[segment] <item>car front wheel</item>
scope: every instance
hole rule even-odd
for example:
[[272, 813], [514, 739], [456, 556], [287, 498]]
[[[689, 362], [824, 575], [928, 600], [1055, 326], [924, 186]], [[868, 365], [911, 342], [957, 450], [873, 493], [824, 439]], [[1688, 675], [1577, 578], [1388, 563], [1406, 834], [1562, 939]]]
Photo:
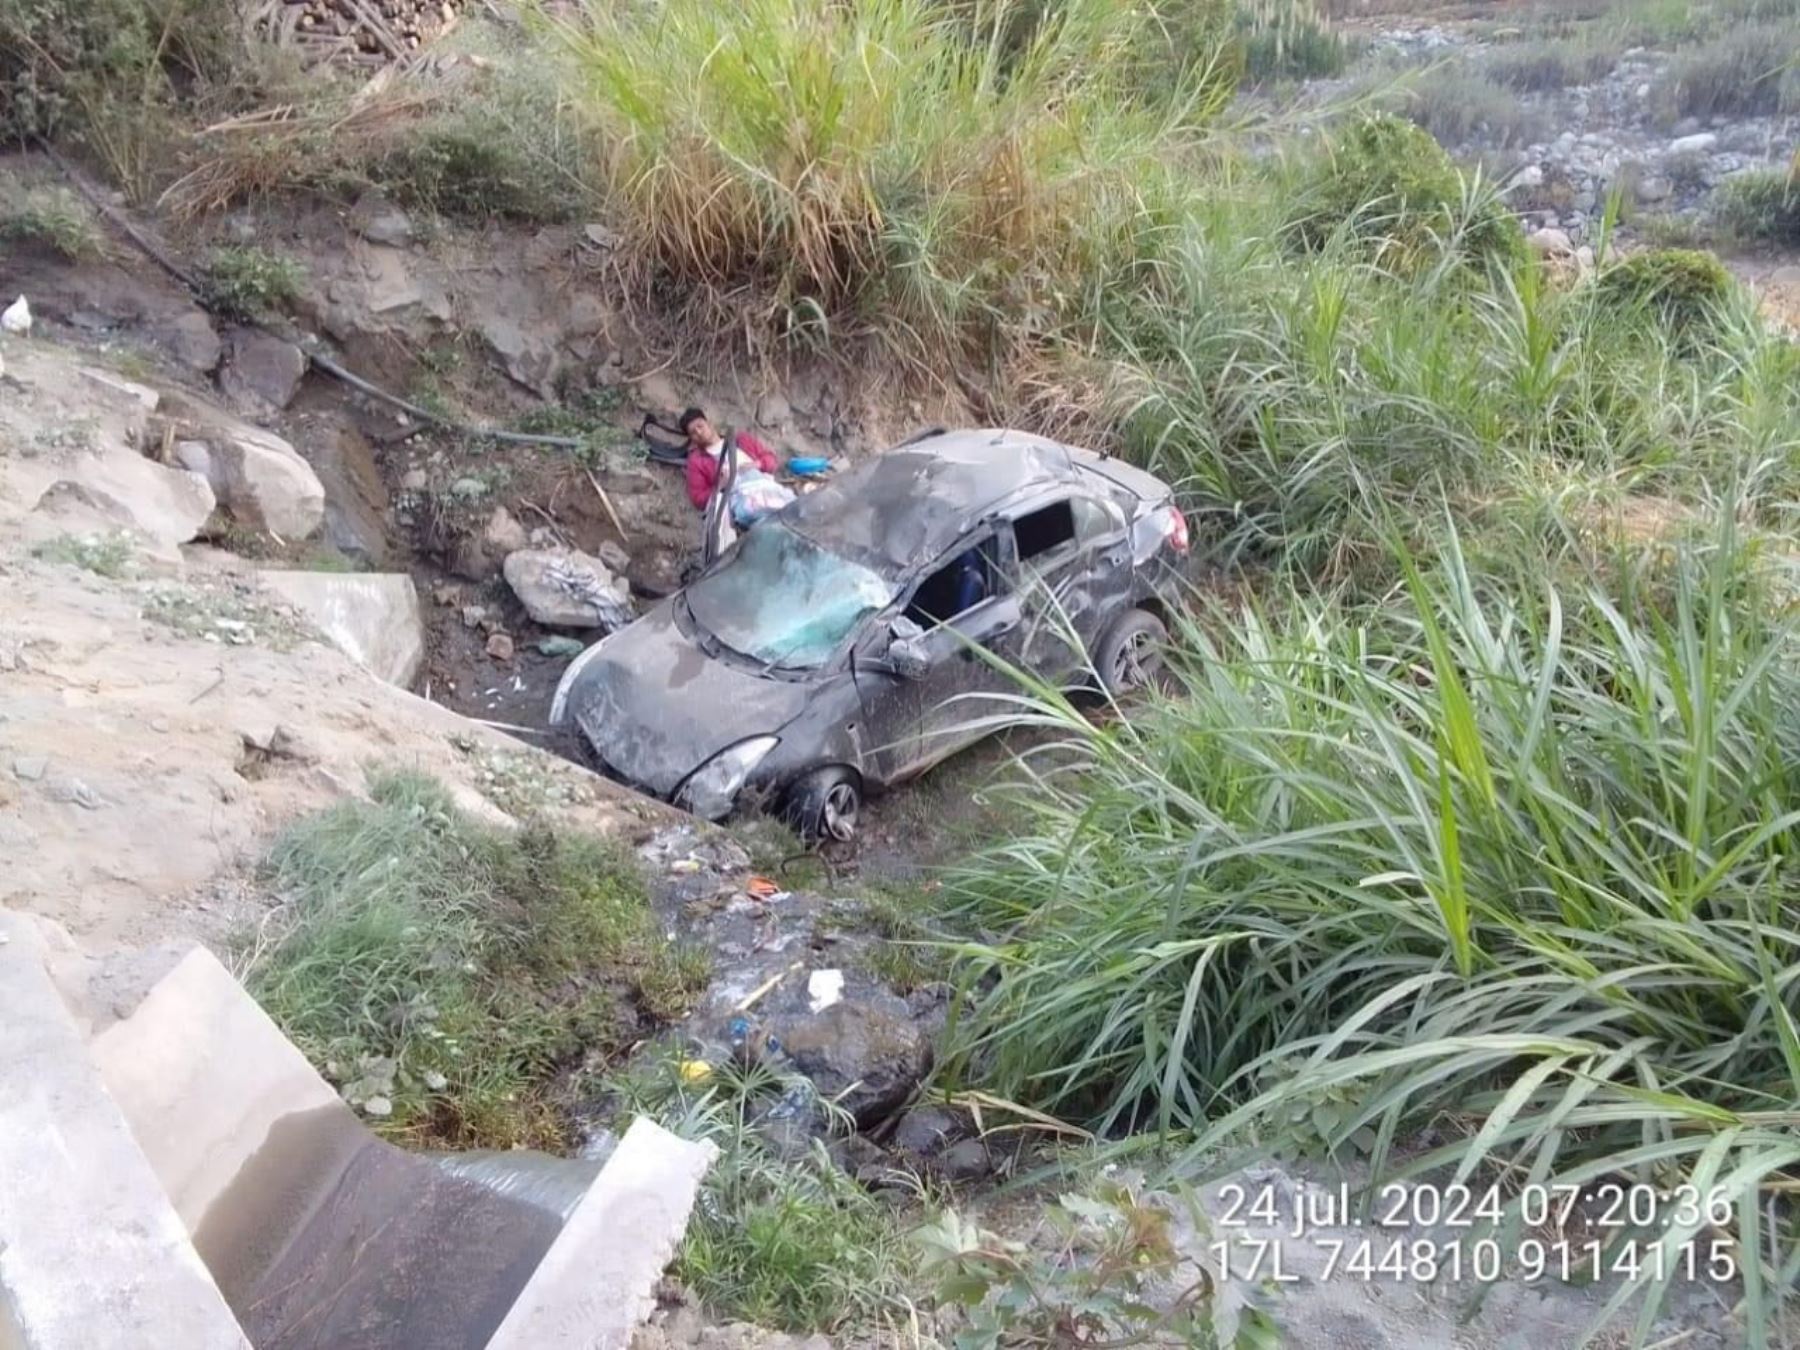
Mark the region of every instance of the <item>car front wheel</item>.
[[788, 792], [784, 812], [790, 824], [808, 845], [831, 841], [850, 842], [855, 836], [862, 800], [861, 782], [854, 772], [841, 766], [813, 771], [799, 779]]
[[1166, 672], [1164, 651], [1169, 636], [1165, 625], [1157, 616], [1143, 609], [1135, 609], [1117, 620], [1103, 637], [1095, 652], [1095, 667], [1108, 694], [1115, 698], [1163, 682]]

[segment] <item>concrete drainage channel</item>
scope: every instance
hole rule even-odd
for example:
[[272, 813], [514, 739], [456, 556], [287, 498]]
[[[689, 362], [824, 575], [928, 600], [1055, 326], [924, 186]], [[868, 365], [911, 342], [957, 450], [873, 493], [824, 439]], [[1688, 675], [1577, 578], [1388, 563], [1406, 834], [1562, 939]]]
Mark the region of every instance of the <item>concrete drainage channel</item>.
[[532, 1155], [429, 1159], [378, 1141], [213, 956], [195, 947], [123, 1019], [89, 1035], [59, 987], [58, 933], [21, 914], [0, 916], [0, 1195], [0, 1350], [228, 1350], [251, 1345], [261, 1350], [585, 1350], [624, 1346], [654, 1302], [654, 1285], [678, 1244], [714, 1146], [679, 1140], [647, 1120], [634, 1123], [604, 1163]]

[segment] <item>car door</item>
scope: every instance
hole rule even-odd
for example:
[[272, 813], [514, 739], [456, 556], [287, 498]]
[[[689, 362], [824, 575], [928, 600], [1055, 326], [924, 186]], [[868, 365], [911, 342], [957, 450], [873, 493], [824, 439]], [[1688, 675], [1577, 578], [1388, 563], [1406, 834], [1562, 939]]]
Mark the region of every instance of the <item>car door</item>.
[[[1018, 647], [1022, 663], [1034, 674], [1060, 685], [1085, 662], [1084, 648], [1094, 642], [1120, 604], [1129, 598], [1129, 548], [1123, 508], [1104, 498], [1076, 491], [1018, 513], [1014, 521], [1022, 618]], [[1071, 633], [1080, 640], [1081, 646], [1070, 645]]]
[[[925, 630], [918, 641], [926, 657], [923, 677], [908, 679], [870, 667], [859, 673], [858, 684], [878, 778], [886, 784], [908, 778], [987, 733], [977, 722], [998, 710], [980, 696], [1017, 689], [1011, 678], [983, 657], [983, 650], [1008, 662], [1017, 662], [1021, 610], [1015, 582], [1011, 531], [1003, 524], [991, 524], [969, 536], [924, 575], [895, 609]], [[982, 575], [978, 593], [968, 605], [947, 598], [957, 593], [952, 574], [971, 553], [979, 556]]]

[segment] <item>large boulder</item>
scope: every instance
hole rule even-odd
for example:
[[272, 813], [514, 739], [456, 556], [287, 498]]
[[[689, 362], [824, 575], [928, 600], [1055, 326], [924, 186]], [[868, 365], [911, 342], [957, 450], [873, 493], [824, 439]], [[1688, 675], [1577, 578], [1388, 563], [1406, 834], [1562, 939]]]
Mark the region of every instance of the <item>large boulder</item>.
[[307, 358], [297, 345], [256, 329], [242, 328], [230, 334], [218, 378], [221, 390], [238, 408], [253, 414], [267, 414], [285, 409], [297, 395], [307, 369]]
[[403, 574], [348, 574], [269, 570], [261, 574], [262, 584], [301, 610], [330, 641], [383, 681], [409, 688], [417, 675], [424, 656], [422, 608], [412, 578]]
[[624, 578], [617, 577], [597, 559], [580, 551], [528, 549], [509, 553], [503, 564], [504, 577], [535, 623], [548, 627], [612, 630], [632, 621], [628, 585]]
[[854, 993], [817, 1013], [798, 1012], [770, 1019], [769, 1029], [796, 1068], [810, 1080], [822, 1096], [838, 1101], [864, 1129], [881, 1121], [903, 1106], [932, 1067], [931, 1041], [913, 1018], [905, 1001], [884, 992]]
[[271, 432], [250, 425], [209, 406], [180, 399], [171, 414], [178, 438], [177, 454], [183, 466], [206, 475], [220, 503], [235, 520], [251, 528], [263, 530], [287, 542], [301, 541], [318, 531], [324, 518], [325, 491], [315, 471], [286, 440]]

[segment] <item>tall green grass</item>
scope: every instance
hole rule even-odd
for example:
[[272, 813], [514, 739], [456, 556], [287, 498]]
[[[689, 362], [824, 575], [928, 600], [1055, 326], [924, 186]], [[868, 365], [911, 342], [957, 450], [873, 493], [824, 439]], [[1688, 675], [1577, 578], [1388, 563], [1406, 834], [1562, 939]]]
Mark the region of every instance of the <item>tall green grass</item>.
[[628, 253], [646, 276], [674, 283], [699, 331], [750, 336], [752, 345], [878, 336], [889, 351], [942, 368], [946, 354], [1002, 350], [1059, 321], [1098, 287], [1125, 283], [1197, 189], [1181, 162], [1196, 130], [1219, 110], [1235, 83], [1223, 40], [1191, 49], [1191, 30], [1165, 27], [1156, 8], [1083, 0], [1028, 6], [1016, 0], [864, 0], [824, 6], [815, 0], [672, 0], [655, 8], [602, 6], [559, 28], [577, 67], [575, 90], [611, 143], [607, 177]]
[[[1727, 285], [1717, 305], [1665, 306], [1661, 287], [1554, 281], [1509, 242], [1489, 243], [1501, 226], [1482, 188], [1449, 179], [1450, 200], [1413, 195], [1406, 210], [1362, 169], [1320, 187], [1308, 167], [1295, 184], [1278, 176], [1209, 203], [1157, 274], [1157, 285], [1106, 306], [1096, 350], [1111, 362], [1114, 409], [1133, 454], [1181, 486], [1211, 557], [1273, 563], [1306, 575], [1354, 573], [1366, 559], [1380, 578], [1394, 575], [1378, 528], [1383, 512], [1426, 535], [1446, 494], [1460, 513], [1575, 493], [1607, 498], [1634, 492], [1692, 500], [1751, 463], [1770, 485], [1794, 486], [1794, 428], [1800, 415], [1795, 349], [1767, 336], [1748, 299]], [[1765, 518], [1784, 510], [1774, 491], [1757, 503]]]
[[[1740, 501], [1725, 501], [1711, 534], [1598, 571], [1546, 571], [1547, 538], [1527, 535], [1517, 568], [1475, 569], [1450, 533], [1432, 566], [1401, 555], [1404, 583], [1372, 606], [1288, 591], [1238, 612], [1210, 604], [1183, 632], [1178, 697], [1101, 728], [1046, 703], [1037, 715], [1064, 730], [1057, 752], [1079, 764], [1034, 783], [1035, 828], [988, 851], [953, 880], [954, 911], [991, 940], [962, 949], [975, 1012], [956, 1029], [955, 1063], [979, 1070], [990, 1089], [1114, 1129], [1193, 1130], [1203, 1151], [1231, 1142], [1372, 1153], [1378, 1176], [1396, 1166], [1390, 1148], [1429, 1122], [1454, 1142], [1411, 1164], [1570, 1183], [1616, 1174], [1730, 1190], [1752, 1253], [1760, 1204], [1800, 1161], [1800, 1064], [1800, 670], [1790, 560], [1739, 538]], [[1784, 1225], [1773, 1248], [1784, 1284], [1800, 1265]]]

